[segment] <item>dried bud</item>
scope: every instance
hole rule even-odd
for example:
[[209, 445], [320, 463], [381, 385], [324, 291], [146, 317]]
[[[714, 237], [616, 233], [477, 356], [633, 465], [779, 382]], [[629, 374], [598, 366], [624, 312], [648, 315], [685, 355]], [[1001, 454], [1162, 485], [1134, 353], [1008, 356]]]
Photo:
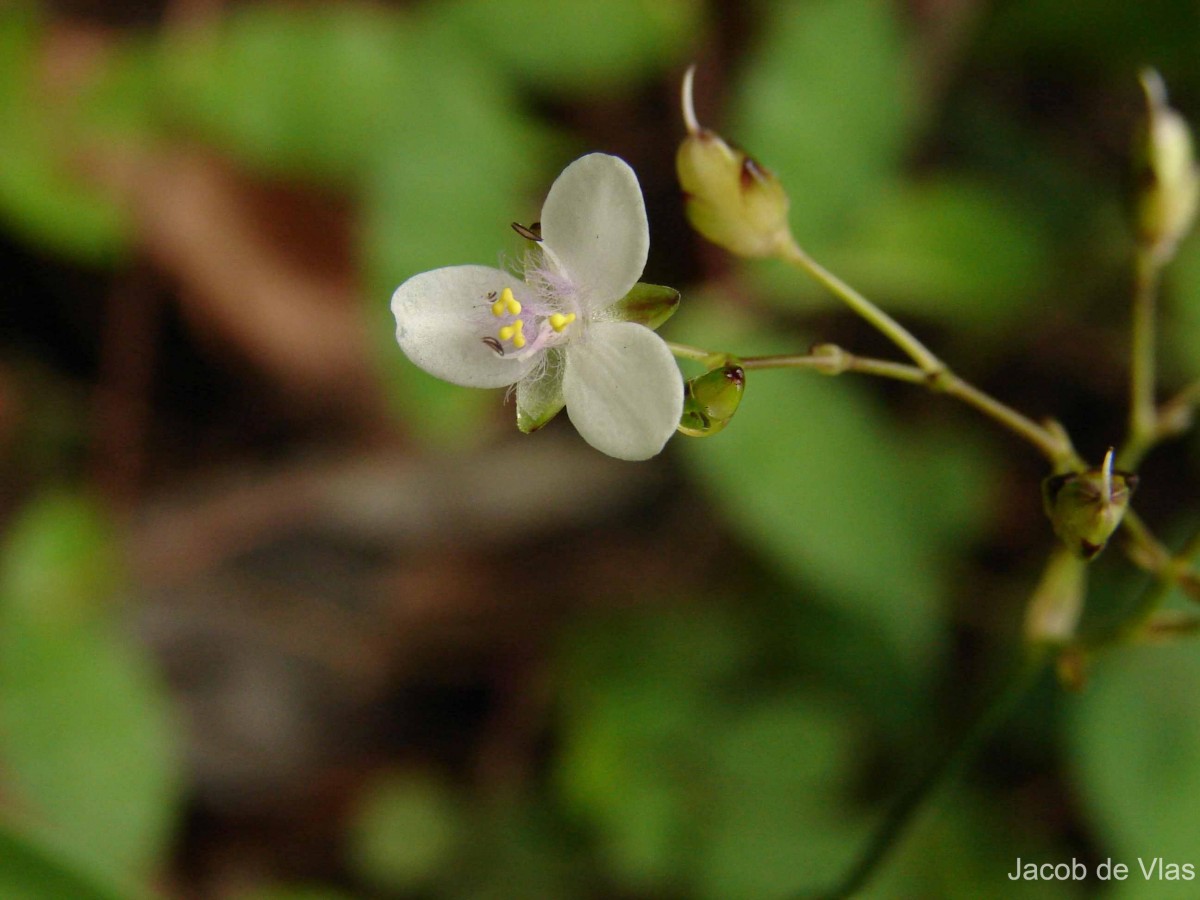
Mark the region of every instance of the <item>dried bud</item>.
[[1025, 617], [1024, 632], [1026, 640], [1031, 643], [1067, 644], [1073, 637], [1082, 612], [1086, 587], [1086, 562], [1069, 549], [1060, 545], [1052, 550], [1042, 577], [1030, 598]]
[[682, 93], [683, 113], [688, 132], [676, 155], [677, 174], [686, 199], [686, 213], [693, 227], [707, 239], [736, 254], [747, 257], [768, 257], [776, 255], [790, 240], [790, 230], [787, 219], [789, 199], [778, 179], [744, 152], [729, 145], [717, 134], [701, 127], [696, 119], [692, 98], [694, 66], [685, 74]]
[[706, 437], [720, 432], [730, 421], [738, 408], [745, 386], [744, 370], [737, 364], [728, 364], [685, 382], [683, 413], [678, 429], [683, 434], [694, 437]]
[[1044, 507], [1057, 535], [1070, 550], [1089, 561], [1098, 555], [1121, 522], [1137, 483], [1137, 475], [1112, 469], [1113, 452], [1110, 448], [1101, 466], [1085, 472], [1051, 476], [1043, 482]]
[[1178, 243], [1189, 231], [1194, 221], [1200, 196], [1200, 178], [1195, 159], [1191, 132], [1185, 119], [1167, 104], [1166, 88], [1156, 70], [1148, 69], [1141, 74], [1141, 82], [1146, 95], [1148, 118], [1137, 149], [1140, 191], [1137, 200], [1138, 240], [1151, 251], [1161, 263], [1173, 257]]

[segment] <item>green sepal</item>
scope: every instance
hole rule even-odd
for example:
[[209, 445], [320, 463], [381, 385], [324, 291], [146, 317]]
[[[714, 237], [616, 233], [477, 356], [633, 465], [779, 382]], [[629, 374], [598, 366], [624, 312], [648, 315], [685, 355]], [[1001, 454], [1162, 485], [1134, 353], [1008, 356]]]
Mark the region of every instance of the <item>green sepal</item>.
[[607, 309], [605, 317], [617, 321], [628, 321], [656, 330], [671, 317], [678, 308], [681, 296], [679, 291], [669, 287], [639, 282], [623, 297]]
[[685, 382], [684, 406], [678, 429], [683, 434], [694, 437], [706, 437], [722, 431], [735, 414], [744, 391], [745, 377], [743, 367], [730, 363]]
[[565, 359], [560, 349], [548, 349], [545, 354], [543, 366], [539, 374], [522, 379], [516, 387], [517, 426], [521, 432], [528, 434], [540, 429], [555, 417], [565, 407], [562, 386]]

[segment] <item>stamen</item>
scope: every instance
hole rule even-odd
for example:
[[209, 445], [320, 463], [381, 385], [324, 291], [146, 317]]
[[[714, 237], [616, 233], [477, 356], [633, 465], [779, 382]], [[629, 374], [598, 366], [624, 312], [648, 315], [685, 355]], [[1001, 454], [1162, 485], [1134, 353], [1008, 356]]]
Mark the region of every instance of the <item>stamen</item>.
[[[519, 315], [522, 310], [522, 305], [515, 297], [511, 289], [506, 287], [491, 306], [492, 314], [496, 317], [503, 317], [506, 313], [512, 315]], [[489, 296], [495, 296], [494, 292]]]
[[554, 313], [549, 318], [550, 325], [556, 333], [561, 333], [570, 324], [576, 320], [576, 313], [570, 313], [566, 314], [558, 313]]
[[501, 340], [506, 341], [511, 341], [513, 345], [516, 349], [520, 349], [525, 346], [526, 340], [523, 334], [523, 329], [524, 323], [522, 319], [517, 319], [510, 325], [505, 326], [499, 329], [498, 334]]

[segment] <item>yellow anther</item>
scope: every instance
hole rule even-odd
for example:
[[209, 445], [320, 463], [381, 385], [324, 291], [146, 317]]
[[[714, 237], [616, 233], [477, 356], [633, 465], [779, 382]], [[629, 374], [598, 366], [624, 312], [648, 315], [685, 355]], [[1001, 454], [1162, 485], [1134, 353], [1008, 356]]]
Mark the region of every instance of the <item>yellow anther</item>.
[[491, 312], [496, 317], [502, 317], [507, 313], [515, 316], [520, 314], [522, 310], [522, 305], [515, 297], [511, 289], [506, 287], [502, 291], [498, 299], [493, 302], [491, 306]]
[[522, 310], [522, 305], [515, 298], [511, 289], [506, 287], [501, 293], [500, 300], [507, 312], [513, 315], [519, 315]]
[[550, 324], [554, 331], [560, 333], [570, 324], [576, 320], [576, 313], [563, 314], [559, 313], [554, 313], [549, 318]]
[[498, 334], [501, 340], [507, 341], [512, 340], [515, 346], [519, 347], [523, 346], [525, 341], [522, 334], [524, 322], [520, 319], [516, 319], [512, 324], [500, 328]]

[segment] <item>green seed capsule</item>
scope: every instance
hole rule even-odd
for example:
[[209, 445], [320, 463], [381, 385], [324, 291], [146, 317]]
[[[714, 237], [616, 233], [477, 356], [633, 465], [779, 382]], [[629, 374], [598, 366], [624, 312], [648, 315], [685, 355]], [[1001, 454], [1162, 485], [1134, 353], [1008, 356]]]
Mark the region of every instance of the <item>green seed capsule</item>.
[[1084, 472], [1051, 476], [1042, 483], [1045, 509], [1059, 538], [1074, 552], [1089, 561], [1097, 556], [1120, 524], [1137, 483], [1136, 474], [1113, 469], [1111, 449], [1101, 466]]
[[740, 403], [745, 384], [744, 370], [737, 364], [728, 364], [685, 382], [683, 413], [678, 429], [683, 434], [694, 437], [710, 436], [723, 430], [733, 417]]

